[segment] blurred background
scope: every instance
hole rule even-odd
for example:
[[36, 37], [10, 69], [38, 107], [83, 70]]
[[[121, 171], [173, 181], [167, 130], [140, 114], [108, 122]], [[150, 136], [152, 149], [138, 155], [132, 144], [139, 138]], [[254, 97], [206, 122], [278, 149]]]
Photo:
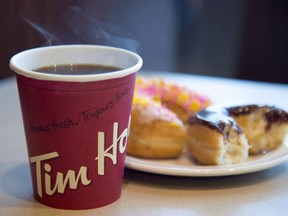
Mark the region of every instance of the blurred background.
[[0, 24], [2, 30], [0, 36], [2, 44], [0, 51], [0, 79], [13, 75], [9, 67], [9, 59], [18, 52], [26, 49], [43, 46], [80, 43], [85, 44], [97, 44], [115, 46], [134, 51], [141, 55], [144, 61], [143, 70], [155, 70], [233, 78], [282, 83], [288, 84], [288, 2], [284, 0], [161, 0], [154, 1], [150, 0], [68, 0], [2, 0], [0, 9], [1, 15]]

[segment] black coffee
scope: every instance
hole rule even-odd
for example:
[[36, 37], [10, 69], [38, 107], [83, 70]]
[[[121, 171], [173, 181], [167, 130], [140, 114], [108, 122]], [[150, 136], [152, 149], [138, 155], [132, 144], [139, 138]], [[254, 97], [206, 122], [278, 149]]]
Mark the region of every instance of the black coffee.
[[68, 65], [59, 65], [43, 67], [35, 69], [35, 71], [40, 72], [52, 74], [69, 75], [81, 75], [98, 74], [112, 72], [119, 70], [121, 70], [122, 69], [117, 67], [104, 65], [83, 64], [70, 64]]

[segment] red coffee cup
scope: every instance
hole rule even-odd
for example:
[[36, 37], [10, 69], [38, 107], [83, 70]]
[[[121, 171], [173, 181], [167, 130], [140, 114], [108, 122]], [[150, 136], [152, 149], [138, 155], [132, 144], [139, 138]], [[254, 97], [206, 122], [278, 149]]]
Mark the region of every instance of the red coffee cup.
[[[142, 67], [142, 59], [136, 54], [126, 50], [111, 47], [91, 45], [64, 45], [38, 48], [21, 52], [11, 58], [10, 65], [11, 69], [17, 73], [17, 82], [24, 126], [35, 199], [41, 203], [53, 207], [63, 209], [87, 209], [99, 207], [110, 204], [120, 198], [123, 176], [127, 139], [129, 132], [130, 118], [136, 73]], [[74, 74], [67, 75], [36, 72], [37, 68], [55, 65], [64, 65], [67, 64], [81, 64], [106, 65], [121, 68], [117, 71], [99, 74], [80, 75]]]

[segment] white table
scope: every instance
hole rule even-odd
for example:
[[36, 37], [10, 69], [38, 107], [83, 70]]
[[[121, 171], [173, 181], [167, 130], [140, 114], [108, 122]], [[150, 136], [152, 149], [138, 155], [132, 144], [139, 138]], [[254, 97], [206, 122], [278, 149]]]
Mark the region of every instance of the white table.
[[[163, 215], [167, 216], [184, 215], [272, 215], [288, 215], [288, 161], [273, 168], [255, 173], [220, 177], [181, 177], [152, 174], [134, 170], [126, 169], [124, 179], [122, 194], [121, 198], [113, 204], [97, 209], [78, 211], [59, 210], [44, 206], [33, 200], [32, 191], [23, 127], [15, 77], [11, 77], [0, 81], [0, 188], [0, 215], [6, 216], [13, 215], [40, 215], [59, 215], [134, 215]], [[284, 85], [245, 81], [170, 73], [162, 73], [157, 75], [174, 82], [179, 83], [209, 96], [214, 102], [221, 103], [243, 101], [249, 103], [264, 103], [278, 106], [287, 110], [288, 106], [288, 86]]]

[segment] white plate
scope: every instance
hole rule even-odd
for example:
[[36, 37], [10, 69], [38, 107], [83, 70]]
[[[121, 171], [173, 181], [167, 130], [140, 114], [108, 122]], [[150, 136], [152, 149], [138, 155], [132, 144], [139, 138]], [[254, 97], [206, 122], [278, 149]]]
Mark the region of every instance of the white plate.
[[193, 162], [193, 161], [189, 156], [184, 154], [180, 158], [176, 159], [164, 160], [160, 160], [142, 159], [129, 156], [126, 156], [125, 164], [127, 168], [157, 174], [177, 176], [205, 177], [214, 176], [225, 176], [243, 174], [250, 173], [267, 169], [274, 167], [288, 160], [288, 142], [284, 142], [286, 144], [277, 149], [261, 155], [255, 156], [250, 156], [248, 161], [244, 163], [235, 165], [208, 166], [199, 165]]

